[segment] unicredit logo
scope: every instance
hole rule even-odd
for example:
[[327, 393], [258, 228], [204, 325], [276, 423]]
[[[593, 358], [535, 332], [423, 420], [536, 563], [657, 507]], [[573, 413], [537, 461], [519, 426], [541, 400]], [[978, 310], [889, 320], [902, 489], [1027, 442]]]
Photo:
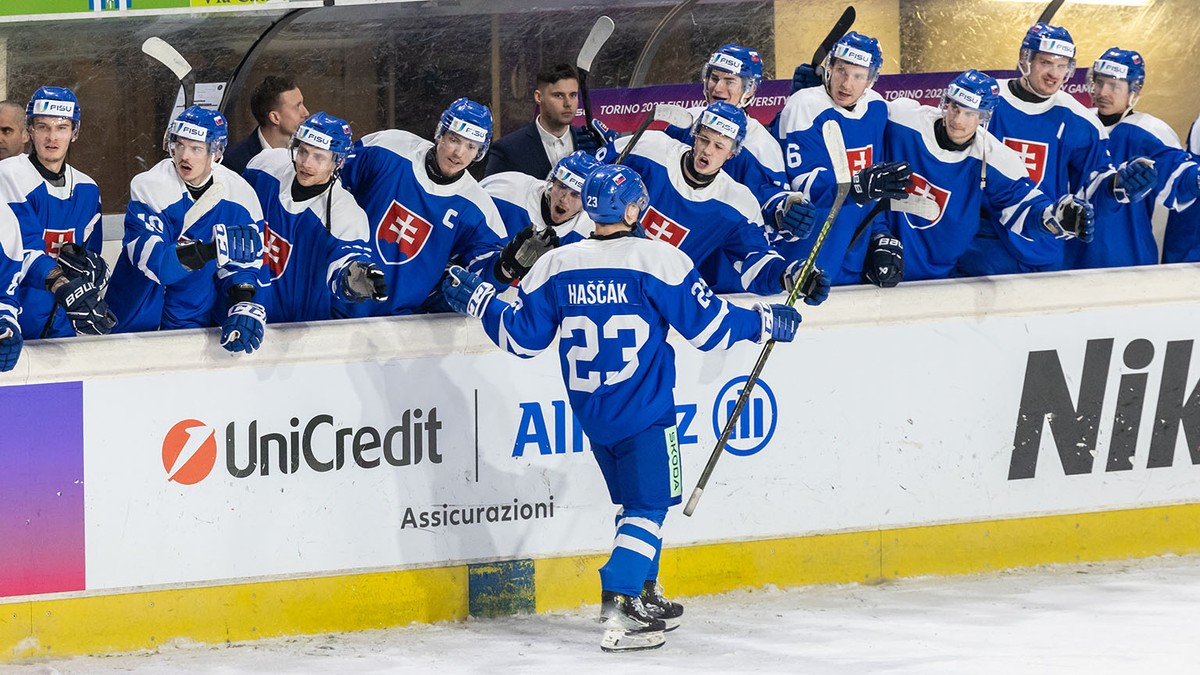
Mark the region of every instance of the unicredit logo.
[[213, 428], [197, 420], [187, 419], [176, 423], [167, 433], [162, 444], [162, 462], [169, 481], [192, 486], [207, 477], [214, 467], [217, 454], [217, 445]]
[[[294, 417], [290, 419], [287, 430], [262, 429], [259, 419], [247, 423], [229, 422], [224, 425], [224, 469], [232, 479], [243, 479], [274, 474], [289, 475], [304, 470], [320, 473], [339, 471], [344, 468], [373, 469], [380, 467], [410, 467], [424, 463], [441, 465], [442, 457], [438, 441], [443, 425], [435, 406], [427, 409], [415, 408], [398, 412], [398, 422], [380, 426], [365, 425], [360, 427], [338, 425], [330, 414], [318, 414], [306, 420]], [[162, 451], [163, 465], [169, 481], [192, 486], [207, 478], [214, 468], [219, 450], [216, 428], [194, 419], [177, 422], [164, 437]]]

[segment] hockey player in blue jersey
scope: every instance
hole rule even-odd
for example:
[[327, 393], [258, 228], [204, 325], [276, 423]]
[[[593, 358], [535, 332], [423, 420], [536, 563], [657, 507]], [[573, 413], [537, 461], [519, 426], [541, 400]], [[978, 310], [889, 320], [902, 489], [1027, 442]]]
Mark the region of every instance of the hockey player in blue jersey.
[[120, 332], [179, 329], [221, 325], [221, 345], [228, 351], [249, 353], [259, 348], [265, 333], [266, 310], [255, 298], [269, 282], [262, 251], [263, 218], [255, 193], [242, 177], [219, 164], [228, 137], [226, 120], [222, 114], [195, 106], [185, 109], [169, 126], [163, 142], [169, 157], [132, 179], [121, 255], [115, 267], [109, 289]]
[[[789, 192], [781, 147], [770, 131], [754, 118], [747, 116], [747, 131], [741, 150], [722, 167], [733, 179], [749, 188], [762, 208], [764, 225], [774, 234], [790, 241], [808, 237], [815, 222], [816, 209], [799, 194]], [[744, 110], [752, 101], [763, 78], [762, 59], [756, 50], [734, 44], [726, 44], [711, 55], [701, 71], [701, 76], [705, 105], [688, 110], [694, 121], [707, 106], [719, 101], [730, 103]], [[672, 127], [665, 130], [668, 135], [688, 145], [693, 143], [691, 128]]]
[[[658, 131], [647, 131], [626, 156], [625, 163], [640, 174], [648, 189], [650, 202], [641, 222], [647, 236], [673, 245], [686, 253], [717, 292], [748, 292], [766, 296], [791, 291], [803, 266], [803, 260], [787, 260], [769, 244], [758, 204], [750, 189], [735, 181], [721, 168], [740, 151], [747, 127], [745, 111], [729, 103], [718, 101], [700, 113], [692, 129], [693, 146], [687, 146]], [[829, 295], [829, 278], [816, 269], [801, 290], [807, 304], [818, 305]], [[634, 138], [623, 137], [597, 154], [602, 161], [614, 161]]]
[[[18, 293], [21, 308], [20, 323], [25, 339], [110, 333], [116, 321], [100, 294], [107, 280], [107, 267], [100, 255], [103, 240], [100, 192], [94, 180], [67, 163], [68, 152], [78, 136], [81, 120], [80, 107], [74, 92], [64, 87], [40, 86], [27, 105], [27, 126], [33, 150], [29, 155], [17, 155], [0, 162], [0, 198], [10, 206], [20, 225], [24, 248], [23, 277]], [[63, 264], [58, 260], [64, 250], [67, 255]]]
[[17, 292], [21, 277], [21, 268], [23, 253], [19, 223], [9, 207], [0, 203], [0, 372], [12, 371], [18, 361], [23, 345], [23, 339], [18, 317], [20, 309]]
[[546, 248], [582, 240], [591, 235], [593, 223], [583, 210], [580, 194], [585, 178], [601, 164], [585, 151], [575, 151], [558, 161], [548, 178], [539, 179], [520, 172], [500, 172], [484, 178], [480, 184], [491, 197], [504, 224], [506, 239], [515, 238], [528, 231], [530, 224], [546, 241]]
[[[904, 162], [882, 162], [883, 156], [883, 135], [889, 113], [882, 97], [871, 89], [878, 77], [883, 62], [882, 51], [876, 39], [851, 31], [834, 44], [823, 64], [824, 86], [800, 89], [791, 95], [780, 114], [776, 134], [783, 147], [788, 181], [791, 188], [817, 207], [818, 215], [831, 209], [837, 191], [833, 171], [820, 128], [829, 119], [835, 120], [842, 131], [853, 182], [849, 198], [839, 212], [816, 259], [817, 266], [828, 271], [834, 284], [859, 284], [865, 277], [884, 288], [898, 283], [903, 251], [892, 245], [882, 217], [870, 223], [871, 234], [852, 243], [854, 228], [870, 210], [873, 199], [906, 197], [910, 170]], [[804, 260], [815, 245], [816, 236], [798, 241], [777, 243], [781, 253], [790, 258]]]
[[289, 148], [266, 149], [250, 161], [243, 175], [257, 193], [267, 225], [264, 240], [265, 259], [271, 275], [269, 301], [265, 303], [269, 322], [313, 321], [365, 315], [369, 307], [365, 300], [383, 301], [388, 298], [384, 272], [372, 261], [368, 245], [369, 227], [366, 215], [337, 178], [353, 142], [348, 122], [319, 111], [298, 125]]
[[610, 558], [601, 569], [603, 650], [616, 651], [654, 648], [664, 644], [663, 632], [675, 626], [684, 608], [664, 598], [657, 579], [662, 527], [669, 507], [680, 503], [682, 491], [673, 389], [675, 382], [674, 352], [666, 337], [672, 327], [699, 349], [725, 348], [738, 341], [792, 341], [801, 317], [791, 306], [758, 304], [753, 311], [732, 305], [712, 293], [684, 254], [660, 241], [637, 237], [639, 217], [648, 207], [647, 189], [632, 168], [609, 165], [592, 172], [583, 189], [585, 208], [597, 225], [590, 239], [553, 250], [541, 258], [519, 285], [517, 300], [510, 304], [495, 297], [495, 288], [463, 269], [452, 268], [443, 285], [448, 301], [457, 311], [481, 318], [487, 334], [499, 347], [525, 359], [542, 352], [558, 337], [562, 373], [572, 408], [590, 442], [614, 504], [618, 504], [617, 530]]
[[1114, 163], [1120, 164], [1143, 156], [1153, 161], [1158, 180], [1149, 198], [1134, 204], [1122, 204], [1102, 193], [1097, 204], [1097, 237], [1094, 243], [1085, 247], [1067, 243], [1067, 266], [1073, 268], [1091, 268], [1157, 264], [1160, 256], [1152, 225], [1155, 215], [1165, 223], [1167, 211], [1191, 210], [1200, 192], [1200, 168], [1193, 157], [1181, 148], [1178, 136], [1164, 121], [1145, 113], [1133, 111], [1144, 85], [1146, 72], [1145, 63], [1138, 52], [1115, 47], [1108, 50], [1094, 62], [1088, 78], [1096, 113], [1108, 136], [1108, 149]]
[[899, 211], [888, 212], [889, 228], [900, 242], [882, 242], [886, 245], [902, 245], [905, 281], [951, 277], [959, 257], [967, 250], [978, 228], [981, 205], [1000, 215], [1003, 225], [1035, 240], [1060, 234], [1090, 239], [1092, 226], [1091, 205], [1073, 195], [1064, 195], [1057, 204], [1033, 185], [1019, 156], [986, 131], [987, 120], [999, 101], [999, 89], [996, 79], [973, 69], [956, 77], [947, 87], [938, 110], [904, 98], [889, 103], [889, 119], [883, 144], [888, 156], [905, 156], [912, 167], [913, 197], [933, 200], [939, 208], [936, 217], [929, 219]]
[[372, 315], [410, 314], [438, 304], [441, 277], [449, 262], [457, 263], [500, 285], [507, 286], [519, 279], [528, 268], [516, 260], [515, 240], [501, 249], [505, 228], [494, 202], [465, 169], [486, 156], [492, 133], [492, 116], [487, 107], [463, 97], [453, 102], [441, 115], [432, 143], [404, 130], [386, 130], [370, 134], [357, 141], [341, 173], [341, 180], [366, 213], [372, 229], [370, 243], [385, 272], [389, 299], [371, 306]]
[[[988, 131], [1019, 154], [1029, 175], [1042, 192], [1054, 199], [1070, 193], [1095, 205], [1097, 192], [1103, 190], [1124, 204], [1143, 199], [1156, 182], [1152, 164], [1130, 160], [1114, 171], [1105, 145], [1103, 130], [1096, 118], [1061, 88], [1074, 72], [1076, 47], [1067, 29], [1038, 22], [1023, 37], [1018, 62], [1020, 77], [999, 81], [1001, 99], [991, 117]], [[971, 276], [1063, 269], [1065, 239], [1042, 238], [1035, 242], [1017, 231], [1003, 227], [998, 213], [989, 213], [969, 251], [960, 260], [958, 274]]]

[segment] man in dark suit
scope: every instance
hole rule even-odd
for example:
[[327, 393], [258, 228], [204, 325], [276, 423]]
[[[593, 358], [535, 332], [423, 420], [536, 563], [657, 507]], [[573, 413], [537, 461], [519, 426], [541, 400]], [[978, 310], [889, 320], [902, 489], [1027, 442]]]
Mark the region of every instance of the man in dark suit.
[[304, 105], [303, 95], [292, 76], [268, 75], [252, 93], [250, 100], [251, 111], [259, 126], [248, 136], [225, 152], [222, 165], [240, 174], [252, 158], [266, 148], [287, 148], [293, 135], [301, 123], [309, 117], [309, 112]]
[[578, 73], [573, 65], [563, 63], [552, 66], [538, 74], [534, 96], [539, 112], [534, 121], [509, 133], [491, 144], [484, 176], [509, 171], [515, 171], [546, 179], [555, 163], [577, 149], [593, 153], [598, 149], [594, 138], [583, 126], [571, 128], [578, 106], [579, 84]]

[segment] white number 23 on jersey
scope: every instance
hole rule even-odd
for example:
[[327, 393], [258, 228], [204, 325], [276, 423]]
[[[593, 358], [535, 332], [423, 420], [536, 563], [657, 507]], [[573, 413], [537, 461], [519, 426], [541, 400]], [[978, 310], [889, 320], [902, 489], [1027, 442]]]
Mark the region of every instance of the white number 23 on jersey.
[[[639, 368], [638, 352], [649, 337], [649, 325], [642, 317], [635, 315], [615, 315], [610, 317], [600, 326], [589, 316], [569, 316], [564, 318], [561, 325], [561, 334], [564, 338], [574, 332], [582, 332], [584, 341], [569, 348], [565, 355], [567, 363], [568, 379], [567, 385], [571, 390], [589, 393], [593, 392], [602, 384], [611, 385], [629, 379]], [[633, 331], [633, 344], [621, 347], [621, 367], [612, 371], [602, 371], [593, 368], [583, 377], [580, 373], [580, 366], [592, 363], [599, 353], [601, 336], [605, 339], [617, 339], [622, 331]]]

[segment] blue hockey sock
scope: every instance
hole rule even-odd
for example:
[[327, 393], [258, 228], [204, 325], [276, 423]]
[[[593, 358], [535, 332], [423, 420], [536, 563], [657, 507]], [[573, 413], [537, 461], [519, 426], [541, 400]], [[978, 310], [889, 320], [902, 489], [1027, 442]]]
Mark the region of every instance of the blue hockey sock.
[[661, 525], [666, 513], [664, 509], [652, 511], [626, 511], [618, 520], [617, 532], [610, 558], [600, 570], [602, 589], [636, 597], [641, 592], [649, 570], [656, 567], [661, 547]]

